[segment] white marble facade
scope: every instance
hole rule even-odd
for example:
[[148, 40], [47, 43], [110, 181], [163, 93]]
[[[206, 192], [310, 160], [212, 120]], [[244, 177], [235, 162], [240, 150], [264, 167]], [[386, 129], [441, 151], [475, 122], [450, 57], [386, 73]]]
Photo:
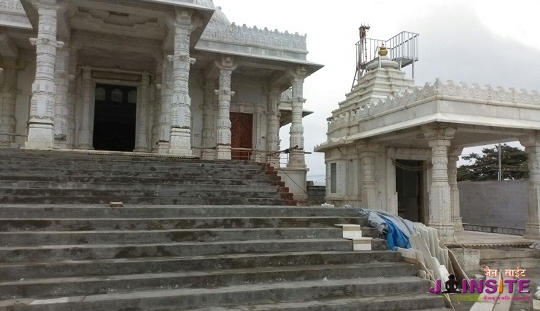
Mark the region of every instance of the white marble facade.
[[413, 81], [405, 78], [405, 72], [387, 56], [380, 56], [367, 66], [367, 70], [329, 119], [327, 141], [315, 147], [315, 151], [324, 152], [327, 171], [326, 201], [338, 205], [350, 204], [367, 208], [384, 210], [437, 228], [443, 240], [452, 240], [456, 230], [463, 230], [456, 177], [456, 164], [463, 148], [491, 143], [518, 140], [525, 146], [529, 156], [529, 218], [526, 228], [526, 237], [540, 239], [540, 166], [538, 161], [540, 152], [540, 94], [535, 91], [531, 92], [491, 87], [439, 81], [419, 87], [413, 85]]
[[[307, 61], [306, 36], [237, 25], [228, 21], [224, 13], [209, 0], [130, 1], [130, 5], [91, 0], [72, 1], [62, 0], [0, 0], [0, 26], [8, 30], [0, 35], [0, 146], [36, 149], [95, 149], [98, 121], [96, 106], [104, 91], [97, 86], [104, 85], [112, 99], [115, 86], [130, 92], [130, 98], [125, 104], [135, 104], [131, 121], [134, 125], [133, 151], [215, 159], [243, 158], [279, 166], [275, 153], [280, 147], [279, 131], [281, 126], [292, 122], [290, 146], [299, 146], [285, 168], [303, 176], [304, 184], [306, 171], [303, 148], [303, 84], [305, 78], [323, 66]], [[232, 114], [240, 114], [246, 121], [238, 123], [231, 122]], [[281, 93], [292, 89], [293, 97], [283, 102]], [[117, 119], [128, 119], [128, 112]]]

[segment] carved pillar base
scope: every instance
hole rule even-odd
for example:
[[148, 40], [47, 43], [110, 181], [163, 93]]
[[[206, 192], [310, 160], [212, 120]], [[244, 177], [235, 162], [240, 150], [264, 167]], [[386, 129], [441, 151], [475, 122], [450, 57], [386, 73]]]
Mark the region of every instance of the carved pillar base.
[[439, 238], [444, 242], [454, 241], [455, 226], [452, 222], [450, 215], [445, 209], [450, 208], [451, 204], [450, 199], [450, 187], [441, 183], [431, 183], [429, 199], [430, 209], [430, 213], [428, 226], [437, 229], [439, 234]]
[[192, 151], [190, 147], [191, 145], [191, 138], [190, 129], [172, 128], [171, 130], [170, 145], [169, 154], [173, 154], [183, 156], [192, 156]]
[[136, 147], [134, 150], [134, 152], [149, 152], [148, 145], [148, 143], [149, 135], [144, 133], [139, 133], [137, 139], [136, 143]]
[[219, 160], [231, 160], [231, 146], [229, 145], [218, 145], [216, 148], [216, 159]]
[[301, 169], [289, 168], [287, 167], [278, 169], [277, 173], [285, 183], [285, 186], [289, 188], [289, 192], [293, 194], [293, 198], [298, 202], [308, 201], [307, 187], [306, 178], [308, 169]]
[[212, 149], [203, 149], [201, 155], [201, 159], [206, 160], [215, 160], [216, 154], [216, 152]]
[[158, 141], [157, 147], [156, 149], [158, 154], [167, 154], [169, 153], [170, 145], [168, 142], [164, 142], [160, 141], [159, 143]]
[[292, 150], [289, 155], [289, 160], [287, 166], [288, 168], [297, 169], [305, 169], [306, 167], [304, 150]]
[[77, 149], [86, 150], [93, 150], [92, 138], [93, 132], [89, 129], [80, 129], [78, 135], [79, 139], [79, 143], [78, 144]]
[[30, 120], [29, 124], [28, 139], [25, 145], [24, 149], [53, 149], [54, 145], [54, 126], [52, 121], [48, 122], [44, 120], [42, 121]]

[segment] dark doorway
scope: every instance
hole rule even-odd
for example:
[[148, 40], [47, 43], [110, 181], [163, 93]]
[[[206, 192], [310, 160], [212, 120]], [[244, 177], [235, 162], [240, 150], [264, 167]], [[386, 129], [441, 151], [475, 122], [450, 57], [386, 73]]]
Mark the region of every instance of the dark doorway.
[[113, 85], [97, 84], [95, 95], [95, 106], [93, 140], [94, 150], [133, 151], [135, 147], [136, 111], [137, 91], [136, 87]]
[[235, 113], [230, 113], [231, 127], [231, 158], [238, 160], [249, 160], [251, 156], [252, 152], [253, 137], [253, 115], [244, 113]]
[[396, 190], [398, 194], [398, 215], [403, 218], [416, 222], [420, 222], [425, 223], [424, 204], [424, 161], [408, 160], [395, 160], [396, 166]]

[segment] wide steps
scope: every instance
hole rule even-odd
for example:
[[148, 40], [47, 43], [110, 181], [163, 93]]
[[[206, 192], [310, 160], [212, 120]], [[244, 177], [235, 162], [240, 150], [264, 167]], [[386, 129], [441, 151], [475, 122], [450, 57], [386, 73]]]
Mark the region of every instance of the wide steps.
[[334, 228], [285, 228], [277, 229], [273, 228], [229, 229], [182, 229], [160, 230], [110, 230], [69, 232], [63, 231], [29, 232], [0, 232], [0, 240], [2, 246], [10, 247], [19, 245], [32, 246], [40, 246], [66, 244], [79, 245], [86, 245], [110, 243], [153, 243], [186, 242], [243, 241], [256, 239], [265, 240], [296, 239], [338, 239], [342, 237], [341, 229]]
[[57, 205], [47, 205], [3, 204], [0, 209], [0, 218], [55, 218], [59, 219], [88, 218], [99, 218], [103, 219], [126, 218], [138, 219], [145, 218], [195, 218], [206, 217], [210, 218], [245, 217], [253, 218], [296, 217], [346, 217], [358, 219], [363, 225], [367, 225], [367, 220], [359, 218], [358, 213], [355, 209], [337, 208], [310, 207], [266, 206], [217, 206], [207, 205], [185, 206], [130, 205], [118, 208], [112, 208], [106, 205], [73, 205], [69, 204]]
[[[105, 204], [56, 205], [42, 204], [1, 204], [0, 212], [0, 311], [32, 310], [63, 311], [71, 310], [116, 311], [218, 310], [218, 308], [276, 310], [414, 310], [443, 308], [444, 304], [438, 296], [429, 293], [429, 282], [416, 277], [416, 267], [403, 261], [399, 253], [386, 250], [386, 241], [375, 238], [369, 241], [372, 250], [353, 251], [353, 241], [343, 238], [345, 233], [350, 234], [352, 228], [364, 237], [378, 237], [376, 230], [366, 228], [367, 219], [359, 217], [358, 210], [341, 208], [271, 206], [155, 205], [127, 205], [112, 208]], [[405, 296], [406, 303], [396, 303]]]
[[0, 203], [14, 203], [37, 204], [60, 204], [68, 202], [72, 204], [106, 204], [110, 202], [123, 202], [128, 204], [132, 204], [179, 205], [199, 205], [203, 204], [218, 205], [247, 205], [272, 206], [282, 205], [286, 202], [277, 194], [273, 197], [248, 197], [244, 194], [236, 197], [217, 197], [209, 198], [202, 195], [198, 196], [185, 197], [173, 196], [168, 197], [156, 196], [139, 197], [127, 195], [123, 196], [117, 195], [93, 196], [52, 196], [44, 197], [39, 195], [29, 196], [4, 196], [0, 199]]
[[[368, 297], [378, 297], [385, 300], [388, 292], [394, 295], [414, 295], [424, 291], [429, 282], [415, 277], [403, 276], [405, 277], [348, 279], [330, 280], [331, 279], [261, 284], [235, 285], [224, 287], [211, 288], [167, 289], [156, 291], [133, 291], [86, 296], [73, 296], [68, 299], [52, 299], [48, 300], [28, 299], [23, 298], [0, 301], [0, 310], [20, 311], [18, 310], [34, 311], [50, 310], [51, 306], [61, 302], [63, 306], [54, 308], [57, 310], [131, 310], [171, 310], [183, 310], [211, 306], [221, 306], [256, 303], [261, 304], [269, 304], [277, 301], [284, 302], [293, 302], [330, 299], [345, 296]], [[438, 301], [432, 305], [437, 306]]]
[[415, 266], [402, 262], [393, 262], [391, 263], [368, 263], [361, 264], [323, 265], [272, 267], [256, 267], [244, 269], [240, 275], [236, 269], [223, 269], [208, 271], [175, 272], [115, 275], [105, 277], [78, 277], [20, 280], [8, 282], [0, 282], [0, 299], [21, 298], [42, 298], [60, 296], [94, 295], [125, 291], [135, 288], [139, 290], [187, 288], [213, 288], [225, 286], [279, 282], [288, 282], [308, 280], [326, 280], [347, 279], [379, 277], [415, 276], [417, 272]]
[[118, 275], [178, 272], [207, 271], [214, 271], [224, 269], [233, 269], [241, 267], [242, 270], [260, 267], [272, 267], [333, 265], [387, 263], [398, 265], [403, 262], [399, 253], [381, 250], [367, 252], [339, 251], [324, 251], [290, 252], [251, 254], [225, 254], [201, 256], [169, 257], [150, 258], [146, 257], [140, 258], [125, 258], [97, 260], [66, 260], [50, 262], [13, 262], [0, 264], [0, 272], [6, 281], [20, 281], [21, 278], [27, 280], [40, 279], [50, 276], [65, 278], [79, 276], [100, 276], [103, 280], [105, 276]]
[[297, 205], [291, 193], [279, 183], [280, 178], [273, 172], [268, 170], [265, 164], [246, 161], [210, 161], [155, 155], [145, 155], [132, 153], [114, 154], [103, 154], [92, 152], [37, 151], [8, 149], [2, 148], [0, 154], [0, 203], [47, 204], [102, 204], [114, 201], [121, 201], [128, 204], [174, 205], [198, 205], [202, 204], [219, 205]]
[[[418, 294], [416, 295], [405, 295], [381, 297], [361, 297], [326, 300], [315, 300], [304, 302], [289, 302], [252, 305], [229, 307], [217, 307], [190, 309], [185, 311], [357, 311], [361, 310], [382, 311], [400, 311], [404, 310], [421, 311], [448, 311], [453, 310], [440, 307], [442, 301], [440, 297], [428, 294]], [[429, 309], [415, 309], [420, 304]], [[179, 309], [174, 311], [180, 311]]]
[[[168, 230], [186, 228], [198, 229], [215, 228], [231, 229], [234, 228], [240, 229], [245, 228], [276, 228], [299, 227], [303, 228], [328, 227], [332, 227], [336, 224], [363, 224], [362, 219], [356, 218], [334, 217], [327, 216], [319, 217], [205, 217], [196, 217], [178, 218], [174, 217], [160, 218], [75, 218], [71, 219], [61, 218], [48, 218], [44, 217], [36, 218], [23, 218], [29, 214], [25, 214], [25, 216], [14, 219], [6, 218], [0, 218], [0, 232], [14, 232], [42, 230], [53, 231], [126, 230]], [[375, 237], [378, 235], [375, 228], [364, 227], [363, 232], [370, 236]]]

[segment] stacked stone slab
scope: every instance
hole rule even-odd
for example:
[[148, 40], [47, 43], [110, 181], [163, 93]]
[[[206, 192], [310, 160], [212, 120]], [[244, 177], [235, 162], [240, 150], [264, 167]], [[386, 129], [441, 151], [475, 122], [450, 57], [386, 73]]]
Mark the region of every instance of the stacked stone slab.
[[386, 250], [384, 240], [373, 239], [373, 251], [352, 251], [352, 242], [342, 238], [343, 231], [334, 224], [360, 224], [365, 236], [375, 236], [373, 229], [365, 228], [366, 221], [357, 217], [356, 211], [351, 209], [312, 207], [226, 206], [153, 206], [137, 205], [112, 208], [105, 205], [25, 205], [3, 204], [0, 208], [1, 245], [0, 250], [0, 311], [145, 310], [297, 310], [443, 310], [443, 302], [438, 296], [428, 293], [429, 283], [415, 276], [416, 268], [402, 260], [399, 253]]
[[27, 203], [54, 204], [58, 203], [89, 204], [116, 202], [120, 201], [127, 204], [179, 204], [183, 205], [196, 204], [223, 205], [235, 204], [274, 205], [296, 205], [292, 195], [274, 171], [267, 165], [244, 161], [206, 161], [174, 157], [145, 156], [134, 154], [110, 154], [0, 149], [0, 203]]

